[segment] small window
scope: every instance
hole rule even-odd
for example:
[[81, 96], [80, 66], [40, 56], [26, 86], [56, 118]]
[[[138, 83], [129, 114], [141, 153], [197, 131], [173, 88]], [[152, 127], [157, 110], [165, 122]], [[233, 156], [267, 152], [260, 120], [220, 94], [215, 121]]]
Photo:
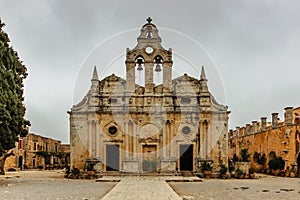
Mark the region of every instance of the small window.
[[300, 118], [298, 117], [296, 117], [295, 120], [295, 124], [298, 125], [300, 124]]
[[182, 129], [182, 133], [187, 135], [188, 134], [190, 133], [190, 127], [186, 126], [185, 125]]
[[115, 135], [117, 132], [118, 131], [116, 127], [114, 126], [110, 126], [108, 130], [108, 131], [111, 135]]

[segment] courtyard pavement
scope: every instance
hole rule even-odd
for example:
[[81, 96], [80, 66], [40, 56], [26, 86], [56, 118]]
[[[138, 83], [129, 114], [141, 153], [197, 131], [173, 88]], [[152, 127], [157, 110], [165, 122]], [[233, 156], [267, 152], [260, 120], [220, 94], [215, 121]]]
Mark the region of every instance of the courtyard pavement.
[[209, 200], [214, 199], [218, 200], [225, 199], [230, 199], [239, 200], [264, 199], [279, 200], [283, 199], [296, 200], [300, 199], [300, 178], [288, 178], [263, 175], [257, 179], [200, 179], [196, 177], [189, 178], [177, 176], [168, 177], [166, 176], [128, 176], [123, 177], [117, 176], [106, 176], [97, 180], [87, 180], [63, 179], [63, 171], [23, 171], [19, 172], [10, 172], [4, 176], [0, 176], [0, 199], [3, 200], [53, 200], [90, 200], [105, 199], [103, 200], [120, 199], [153, 199], [157, 200], [164, 199], [186, 199], [195, 200], [202, 199]]
[[171, 199], [176, 200], [180, 200], [182, 199], [167, 183], [164, 178], [154, 177], [123, 177], [119, 183], [107, 194], [103, 198], [103, 200], [124, 200], [128, 199], [133, 200], [137, 199], [144, 200], [169, 200]]

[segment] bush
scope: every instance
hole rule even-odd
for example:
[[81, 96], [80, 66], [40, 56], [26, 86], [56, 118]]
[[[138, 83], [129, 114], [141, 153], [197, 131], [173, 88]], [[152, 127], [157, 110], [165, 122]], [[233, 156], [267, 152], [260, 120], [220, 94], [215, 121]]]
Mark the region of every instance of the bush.
[[66, 167], [65, 170], [66, 175], [68, 176], [71, 172], [70, 167]]
[[249, 160], [250, 154], [248, 153], [248, 149], [246, 148], [247, 149], [242, 149], [240, 153], [241, 157], [241, 162], [248, 162]]
[[268, 165], [270, 169], [275, 170], [279, 169], [282, 170], [284, 169], [285, 162], [284, 161], [282, 158], [283, 157], [274, 157], [273, 159], [269, 160]]
[[78, 168], [74, 167], [71, 171], [73, 175], [77, 175], [80, 174], [80, 170]]
[[200, 167], [202, 171], [211, 171], [213, 168], [212, 163], [207, 161], [203, 161], [200, 166]]
[[242, 170], [238, 169], [237, 168], [236, 173], [239, 177], [240, 176], [244, 175], [244, 172]]
[[88, 163], [86, 168], [88, 172], [89, 171], [94, 171], [94, 165], [96, 165], [92, 163]]
[[255, 172], [256, 171], [252, 168], [249, 169], [249, 174], [254, 174]]
[[226, 174], [226, 173], [228, 169], [225, 164], [221, 164], [220, 168], [221, 166], [220, 171], [221, 176], [222, 175]]
[[258, 164], [260, 164], [264, 165], [266, 162], [266, 158], [265, 154], [259, 154], [257, 161]]

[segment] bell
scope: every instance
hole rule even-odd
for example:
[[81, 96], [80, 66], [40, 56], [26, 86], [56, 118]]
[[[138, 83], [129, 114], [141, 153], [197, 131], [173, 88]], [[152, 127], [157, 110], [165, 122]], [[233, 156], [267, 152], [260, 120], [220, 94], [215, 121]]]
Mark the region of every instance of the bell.
[[142, 66], [143, 60], [140, 58], [138, 58], [137, 61], [138, 66], [137, 70], [140, 71], [144, 70], [143, 69]]
[[142, 71], [143, 69], [141, 64], [138, 64], [138, 68], [137, 69], [138, 71]]
[[160, 72], [161, 71], [161, 67], [160, 64], [156, 64], [155, 72]]

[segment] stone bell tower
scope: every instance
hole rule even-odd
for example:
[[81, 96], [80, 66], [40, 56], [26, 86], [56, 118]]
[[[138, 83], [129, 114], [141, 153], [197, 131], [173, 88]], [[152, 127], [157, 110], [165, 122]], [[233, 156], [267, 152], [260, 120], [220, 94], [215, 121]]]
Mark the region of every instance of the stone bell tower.
[[138, 44], [135, 48], [131, 50], [127, 48], [125, 65], [126, 63], [126, 74], [127, 92], [134, 93], [135, 89], [136, 80], [135, 79], [135, 68], [139, 71], [144, 71], [145, 75], [145, 93], [149, 94], [153, 93], [154, 86], [153, 77], [153, 71], [159, 73], [163, 73], [163, 93], [171, 92], [172, 78], [172, 67], [173, 63], [172, 58], [172, 49], [167, 50], [162, 47], [161, 43], [161, 39], [158, 34], [158, 30], [156, 26], [150, 22], [153, 20], [150, 17], [146, 20], [149, 22], [142, 26], [140, 35], [137, 39]]

